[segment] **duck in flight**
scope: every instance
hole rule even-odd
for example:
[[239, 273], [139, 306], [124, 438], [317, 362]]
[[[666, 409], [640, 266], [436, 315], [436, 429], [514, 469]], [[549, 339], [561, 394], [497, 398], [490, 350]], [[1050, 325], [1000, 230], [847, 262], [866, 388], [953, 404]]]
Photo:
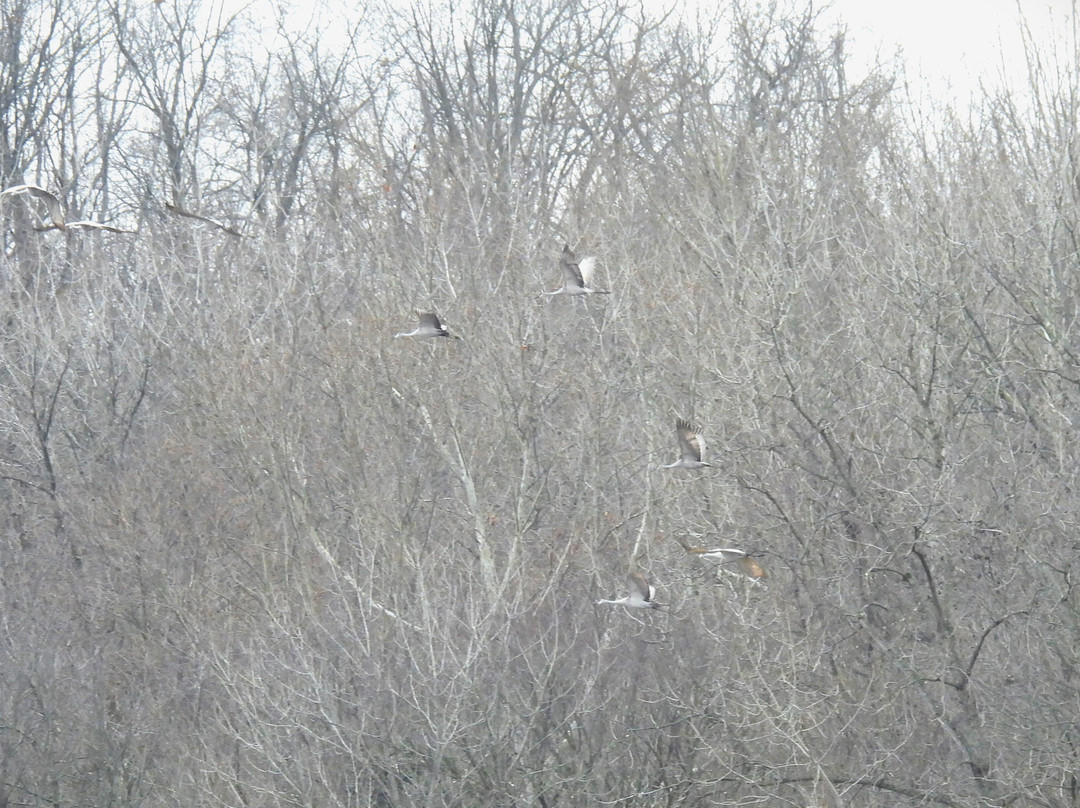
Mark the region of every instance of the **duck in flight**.
[[657, 469], [671, 469], [675, 468], [696, 469], [707, 467], [711, 467], [711, 464], [702, 460], [706, 446], [704, 437], [687, 421], [683, 419], [676, 419], [676, 432], [680, 450], [680, 457], [674, 463], [658, 466]]
[[442, 325], [437, 315], [433, 312], [424, 312], [418, 311], [419, 320], [417, 328], [410, 332], [402, 332], [395, 334], [395, 338], [404, 337], [413, 337], [418, 339], [422, 339], [440, 337], [451, 337], [455, 339], [462, 339], [459, 336], [450, 334]]
[[631, 572], [627, 577], [628, 595], [624, 597], [615, 599], [601, 599], [597, 601], [597, 605], [604, 604], [622, 605], [628, 608], [639, 608], [654, 609], [662, 606], [654, 600], [655, 589], [640, 572]]
[[585, 257], [578, 262], [573, 251], [565, 243], [559, 261], [566, 277], [563, 286], [556, 290], [543, 293], [550, 296], [562, 294], [575, 296], [593, 294], [610, 294], [607, 290], [594, 289], [591, 285], [592, 276], [595, 269], [596, 260], [594, 256]]
[[723, 564], [733, 564], [741, 572], [748, 577], [757, 580], [768, 578], [766, 571], [754, 557], [739, 549], [733, 548], [708, 548], [693, 546], [678, 538], [679, 543], [687, 553], [702, 558], [716, 560]]

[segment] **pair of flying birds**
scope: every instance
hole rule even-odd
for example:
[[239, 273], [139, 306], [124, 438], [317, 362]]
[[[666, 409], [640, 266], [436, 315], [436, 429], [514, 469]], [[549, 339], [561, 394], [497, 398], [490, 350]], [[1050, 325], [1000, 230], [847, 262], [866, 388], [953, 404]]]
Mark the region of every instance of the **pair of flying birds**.
[[[51, 224], [37, 229], [50, 230], [56, 229], [64, 231], [73, 228], [93, 229], [125, 234], [132, 234], [136, 231], [87, 220], [79, 221], [67, 221], [67, 215], [59, 198], [50, 191], [35, 185], [25, 184], [10, 187], [0, 192], [0, 197], [24, 194], [45, 204]], [[175, 215], [208, 223], [230, 235], [238, 237], [243, 235], [233, 227], [205, 216], [191, 212], [172, 204], [165, 204], [166, 209]]]
[[[688, 554], [695, 555], [700, 558], [718, 561], [722, 564], [733, 564], [741, 573], [754, 580], [760, 580], [767, 577], [767, 573], [755, 558], [742, 550], [734, 548], [709, 548], [693, 546], [679, 539], [679, 543]], [[621, 605], [629, 608], [660, 608], [661, 604], [655, 601], [655, 589], [641, 573], [634, 571], [627, 576], [628, 595], [614, 599], [599, 599], [596, 605], [605, 604]]]
[[[753, 579], [758, 580], [766, 578], [767, 574], [757, 560], [743, 551], [735, 548], [707, 548], [690, 546], [679, 540], [686, 552], [700, 557], [719, 561], [723, 564], [733, 563], [740, 572]], [[655, 600], [655, 587], [639, 572], [633, 571], [627, 577], [628, 595], [614, 599], [599, 599], [596, 605], [605, 604], [621, 605], [629, 608], [643, 608], [652, 609], [662, 607]]]
[[[584, 257], [579, 263], [569, 245], [564, 245], [560, 259], [560, 264], [564, 272], [565, 278], [563, 286], [553, 291], [542, 293], [548, 296], [564, 294], [574, 296], [597, 294], [610, 294], [607, 290], [593, 289], [591, 283], [596, 264], [595, 256]], [[395, 337], [411, 337], [419, 339], [446, 337], [461, 338], [451, 334], [441, 323], [436, 313], [418, 311], [419, 320], [417, 328], [412, 331], [395, 334]]]

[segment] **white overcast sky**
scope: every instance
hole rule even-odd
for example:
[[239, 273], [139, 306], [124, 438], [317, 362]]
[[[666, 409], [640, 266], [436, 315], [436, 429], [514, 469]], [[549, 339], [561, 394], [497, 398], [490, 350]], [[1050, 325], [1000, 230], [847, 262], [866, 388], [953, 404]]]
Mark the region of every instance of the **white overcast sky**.
[[[819, 0], [814, 7], [823, 9], [820, 33], [827, 34], [841, 19], [847, 28], [848, 81], [858, 81], [875, 60], [889, 61], [900, 52], [914, 99], [927, 100], [926, 87], [936, 100], [966, 103], [982, 81], [997, 86], [1004, 79], [1019, 87], [1027, 73], [1019, 20], [1022, 15], [1043, 56], [1056, 47], [1058, 54], [1075, 54], [1078, 45], [1072, 15], [1075, 0]], [[341, 13], [325, 12], [325, 8], [356, 8], [354, 0], [258, 0], [209, 0], [208, 4], [228, 11], [244, 6], [265, 19], [274, 15], [268, 11], [275, 5], [288, 8], [299, 25], [312, 25], [312, 5], [323, 7], [319, 18], [341, 20]], [[675, 4], [690, 16], [696, 7], [723, 8], [726, 0], [642, 0], [647, 7], [655, 5], [658, 12]], [[780, 7], [803, 8], [801, 0], [775, 0]], [[334, 32], [316, 24], [325, 38]], [[426, 0], [436, 7], [440, 0]], [[757, 0], [765, 5], [771, 0]]]
[[1076, 48], [1075, 39], [1069, 36], [1072, 0], [899, 0], [833, 0], [823, 16], [828, 20], [842, 19], [848, 28], [847, 46], [855, 66], [871, 63], [878, 52], [884, 61], [900, 50], [915, 92], [928, 84], [936, 97], [965, 103], [977, 89], [981, 80], [997, 87], [1004, 80], [1018, 87], [1028, 75], [1021, 31], [1021, 15], [1045, 57], [1056, 46], [1062, 55], [1067, 47]]

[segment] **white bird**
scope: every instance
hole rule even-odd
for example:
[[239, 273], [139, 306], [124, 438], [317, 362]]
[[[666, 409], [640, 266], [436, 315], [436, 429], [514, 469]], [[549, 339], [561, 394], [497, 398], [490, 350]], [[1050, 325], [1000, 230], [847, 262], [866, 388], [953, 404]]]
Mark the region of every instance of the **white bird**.
[[424, 312], [418, 311], [419, 320], [418, 327], [410, 332], [401, 332], [394, 335], [395, 338], [402, 337], [414, 337], [419, 339], [439, 337], [452, 337], [455, 339], [461, 339], [459, 336], [450, 334], [441, 324], [437, 315], [432, 312]]
[[716, 560], [723, 564], [733, 564], [744, 574], [751, 578], [758, 579], [763, 579], [767, 577], [767, 573], [754, 557], [739, 549], [733, 548], [708, 548], [692, 546], [678, 538], [680, 544], [688, 554], [695, 555], [699, 557]]
[[51, 220], [55, 227], [62, 230], [66, 229], [66, 216], [59, 199], [52, 193], [47, 190], [37, 186], [28, 184], [13, 186], [0, 192], [0, 196], [14, 195], [24, 193], [45, 203]]
[[692, 427], [690, 423], [683, 419], [676, 419], [676, 431], [680, 449], [680, 456], [678, 460], [670, 464], [657, 466], [658, 469], [682, 468], [691, 469], [697, 469], [705, 467], [711, 467], [711, 464], [702, 460], [706, 445], [704, 437]]
[[564, 245], [560, 259], [560, 265], [564, 271], [566, 278], [562, 287], [556, 290], [543, 293], [548, 296], [561, 294], [574, 295], [601, 294], [610, 294], [607, 290], [594, 289], [590, 286], [597, 259], [593, 256], [584, 257], [579, 263], [568, 245]]
[[614, 599], [601, 599], [597, 601], [597, 605], [604, 604], [622, 605], [628, 608], [661, 608], [660, 604], [654, 601], [655, 589], [640, 572], [630, 572], [627, 577], [629, 594], [625, 597]]

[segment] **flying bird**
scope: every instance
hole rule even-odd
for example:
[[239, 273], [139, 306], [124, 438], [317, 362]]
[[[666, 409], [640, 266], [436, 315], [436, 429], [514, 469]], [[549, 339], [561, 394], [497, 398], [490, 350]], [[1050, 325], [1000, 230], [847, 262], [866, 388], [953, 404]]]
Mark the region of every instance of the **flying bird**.
[[645, 608], [649, 609], [660, 608], [660, 604], [654, 601], [655, 589], [640, 572], [632, 572], [627, 575], [628, 590], [629, 594], [625, 597], [614, 599], [601, 599], [597, 601], [597, 605], [604, 604], [622, 605], [628, 608]]
[[401, 332], [394, 335], [395, 338], [402, 337], [412, 337], [420, 339], [440, 337], [451, 337], [455, 339], [462, 339], [459, 336], [450, 334], [442, 325], [437, 315], [433, 312], [425, 312], [417, 311], [419, 318], [418, 327], [410, 332]]
[[232, 227], [209, 217], [184, 209], [176, 205], [166, 203], [165, 207], [167, 211], [181, 217], [188, 218], [207, 223], [234, 237], [242, 238], [245, 235]]
[[49, 191], [34, 185], [25, 184], [11, 187], [0, 192], [0, 196], [20, 194], [24, 193], [45, 203], [52, 224], [41, 227], [35, 227], [36, 230], [43, 231], [58, 229], [64, 231], [73, 228], [104, 230], [109, 232], [130, 234], [136, 231], [92, 221], [81, 221], [67, 222], [65, 212], [58, 197]]
[[60, 201], [57, 196], [47, 190], [37, 186], [28, 184], [24, 184], [10, 187], [0, 192], [0, 196], [14, 195], [24, 193], [45, 203], [51, 220], [55, 228], [62, 230], [66, 229], [66, 216]]
[[[67, 228], [78, 228], [102, 230], [115, 233], [124, 234], [132, 234], [138, 232], [135, 230], [122, 228], [93, 221], [77, 221], [67, 223]], [[53, 229], [51, 226], [43, 229]]]
[[740, 549], [732, 548], [708, 548], [691, 546], [679, 538], [679, 543], [687, 553], [702, 558], [716, 560], [723, 564], [734, 564], [740, 572], [753, 579], [763, 579], [767, 577], [767, 573], [755, 558]]
[[578, 262], [573, 251], [565, 243], [560, 258], [560, 263], [565, 275], [565, 281], [561, 288], [543, 294], [551, 296], [562, 294], [572, 295], [603, 294], [610, 294], [607, 290], [594, 289], [590, 286], [597, 259], [593, 256], [585, 257]]
[[55, 223], [40, 227], [33, 228], [41, 232], [57, 229], [68, 230], [75, 228], [101, 230], [115, 233], [126, 234], [132, 234], [137, 232], [136, 230], [126, 229], [93, 221], [86, 220], [82, 221], [67, 222], [64, 227], [59, 227]]
[[676, 419], [676, 432], [680, 449], [680, 456], [678, 460], [670, 464], [657, 466], [658, 469], [669, 469], [674, 468], [697, 469], [705, 467], [711, 467], [711, 464], [702, 460], [706, 445], [704, 437], [692, 427], [690, 423], [683, 419]]

